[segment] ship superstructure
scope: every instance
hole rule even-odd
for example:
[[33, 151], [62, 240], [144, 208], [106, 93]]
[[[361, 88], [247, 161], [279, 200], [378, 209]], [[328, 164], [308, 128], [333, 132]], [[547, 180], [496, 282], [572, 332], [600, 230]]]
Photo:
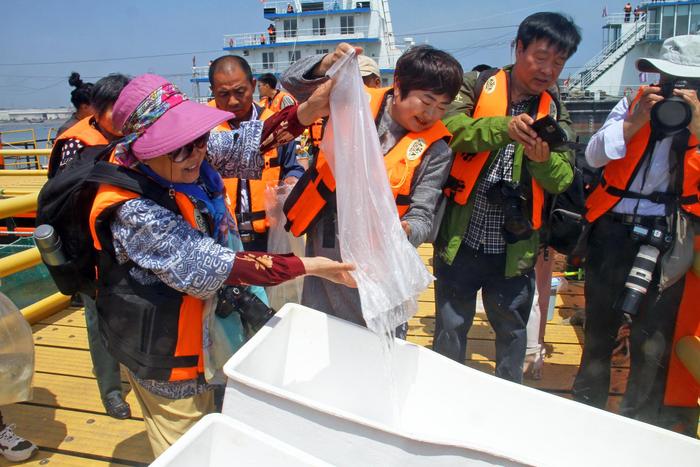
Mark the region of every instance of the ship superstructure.
[[[316, 1], [292, 0], [294, 1], [266, 2], [262, 4], [264, 18], [274, 26], [274, 34], [267, 30], [223, 35], [223, 51], [244, 57], [250, 64], [255, 77], [268, 72], [279, 76], [294, 62], [305, 56], [332, 52], [339, 42], [345, 42], [364, 48], [364, 54], [374, 59], [379, 65], [383, 85], [391, 85], [396, 61], [402, 52], [396, 45], [391, 19], [388, 0], [355, 1], [351, 0]], [[200, 100], [206, 100], [208, 94], [208, 66], [192, 68], [193, 96]]]
[[584, 65], [579, 73], [567, 81], [570, 96], [607, 94], [613, 96], [620, 96], [633, 93], [641, 85], [648, 84], [657, 80], [659, 75], [639, 73], [635, 65], [636, 60], [643, 57], [654, 57], [658, 55], [663, 41], [672, 36], [691, 34], [700, 34], [700, 0], [687, 0], [683, 1], [655, 1], [642, 3], [635, 12], [604, 14], [603, 35], [603, 49]]

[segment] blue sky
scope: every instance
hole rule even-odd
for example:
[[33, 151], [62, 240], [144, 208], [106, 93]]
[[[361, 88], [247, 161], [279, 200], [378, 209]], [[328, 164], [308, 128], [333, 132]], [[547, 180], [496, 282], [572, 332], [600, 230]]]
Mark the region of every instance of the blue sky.
[[[134, 75], [151, 72], [167, 76], [189, 93], [191, 89], [188, 76], [194, 55], [199, 66], [222, 54], [223, 35], [264, 30], [268, 23], [263, 17], [261, 0], [171, 0], [167, 1], [145, 0], [3, 0], [0, 4], [3, 19], [0, 34], [0, 108], [70, 106], [67, 78], [71, 71], [78, 71], [86, 80], [95, 81], [106, 74], [118, 72]], [[599, 51], [602, 42], [601, 13], [606, 5], [609, 13], [620, 12], [625, 2], [554, 0], [429, 0], [392, 0], [390, 4], [395, 33], [399, 40], [410, 34], [419, 43], [426, 42], [453, 53], [466, 69], [483, 62], [493, 65], [502, 65], [511, 62], [509, 42], [516, 32], [516, 27], [488, 30], [464, 31], [464, 29], [516, 25], [529, 14], [538, 11], [556, 11], [570, 14], [583, 32], [583, 43], [567, 65], [578, 68]], [[576, 69], [564, 71], [564, 76]]]

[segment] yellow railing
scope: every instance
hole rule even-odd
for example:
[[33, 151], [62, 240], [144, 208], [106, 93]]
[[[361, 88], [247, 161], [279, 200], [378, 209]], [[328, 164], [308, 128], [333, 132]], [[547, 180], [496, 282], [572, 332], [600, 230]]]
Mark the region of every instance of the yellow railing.
[[[0, 148], [0, 158], [4, 167], [28, 166], [33, 165], [35, 169], [41, 169], [41, 156], [49, 156], [51, 153], [51, 149], [45, 148], [47, 149], [20, 149], [12, 147], [13, 148]], [[10, 162], [4, 160], [5, 157], [24, 157], [28, 160], [18, 160]]]
[[[21, 310], [25, 318], [30, 324], [34, 324], [67, 307], [71, 298], [58, 292], [26, 307]], [[35, 266], [42, 261], [37, 247], [32, 248], [0, 259], [0, 279]], [[20, 213], [30, 212], [36, 210], [38, 193], [0, 200], [0, 220]]]

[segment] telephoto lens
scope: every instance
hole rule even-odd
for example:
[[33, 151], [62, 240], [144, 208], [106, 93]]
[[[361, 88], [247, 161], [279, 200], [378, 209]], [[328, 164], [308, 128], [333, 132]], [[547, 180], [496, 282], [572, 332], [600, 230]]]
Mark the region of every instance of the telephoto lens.
[[60, 238], [57, 234], [52, 226], [47, 224], [37, 226], [34, 232], [34, 239], [37, 247], [45, 264], [52, 266], [60, 266], [66, 264], [67, 260], [62, 250], [62, 243]]
[[660, 253], [659, 249], [650, 245], [642, 244], [634, 260], [633, 265], [627, 278], [624, 291], [620, 303], [619, 309], [631, 316], [637, 315], [641, 301], [646, 294], [652, 279], [654, 270]]

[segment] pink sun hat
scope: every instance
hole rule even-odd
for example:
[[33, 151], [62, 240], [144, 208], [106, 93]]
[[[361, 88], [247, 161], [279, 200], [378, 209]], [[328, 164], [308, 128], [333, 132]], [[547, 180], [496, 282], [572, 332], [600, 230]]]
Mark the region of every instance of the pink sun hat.
[[112, 115], [114, 127], [121, 128], [132, 154], [139, 160], [146, 160], [167, 154], [193, 141], [222, 123], [233, 118], [234, 114], [191, 101], [172, 84], [164, 78], [154, 74], [144, 74], [135, 78], [123, 89], [114, 105]]

